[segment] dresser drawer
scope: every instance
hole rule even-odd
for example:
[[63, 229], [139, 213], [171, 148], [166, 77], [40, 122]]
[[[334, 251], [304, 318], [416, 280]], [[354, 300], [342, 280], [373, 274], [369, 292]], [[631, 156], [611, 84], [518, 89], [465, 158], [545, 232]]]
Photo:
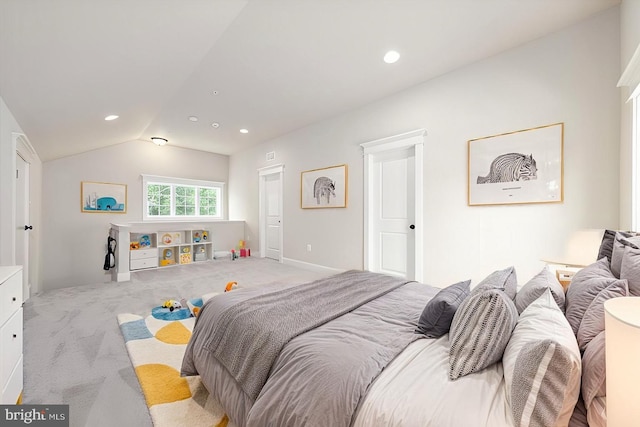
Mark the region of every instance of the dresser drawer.
[[1, 375], [0, 380], [0, 384], [4, 385], [9, 380], [9, 376], [14, 369], [16, 364], [22, 355], [23, 349], [23, 312], [21, 307], [5, 324], [0, 327], [0, 369]]
[[155, 257], [154, 258], [136, 259], [132, 259], [130, 262], [130, 270], [135, 270], [149, 268], [158, 267], [158, 259], [159, 258]]
[[146, 249], [134, 250], [130, 251], [130, 260], [140, 259], [151, 258], [157, 258], [158, 256], [158, 249], [156, 248], [149, 248], [151, 249]]
[[8, 278], [4, 283], [0, 284], [0, 326], [22, 305], [22, 296], [23, 292], [22, 275], [20, 271], [19, 271]]
[[10, 375], [7, 383], [3, 384], [2, 395], [0, 403], [3, 404], [16, 404], [22, 392], [23, 388], [23, 359], [21, 355], [18, 361]]

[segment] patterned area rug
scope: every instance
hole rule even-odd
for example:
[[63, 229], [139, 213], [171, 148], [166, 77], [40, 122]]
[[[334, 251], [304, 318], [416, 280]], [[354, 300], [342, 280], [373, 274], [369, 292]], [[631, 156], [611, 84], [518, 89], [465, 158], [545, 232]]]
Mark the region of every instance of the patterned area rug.
[[199, 377], [180, 377], [180, 369], [184, 353], [195, 322], [193, 317], [180, 320], [160, 320], [151, 315], [145, 318], [131, 314], [119, 314], [117, 318], [127, 350], [143, 392], [153, 423], [155, 427], [172, 427], [180, 425], [195, 427], [231, 427], [227, 417], [218, 403], [211, 398]]

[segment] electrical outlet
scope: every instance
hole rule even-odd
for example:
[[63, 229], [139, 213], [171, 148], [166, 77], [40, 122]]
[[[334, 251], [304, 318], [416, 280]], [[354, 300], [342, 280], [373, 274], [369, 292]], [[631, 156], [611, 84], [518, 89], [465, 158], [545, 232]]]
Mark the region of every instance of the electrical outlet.
[[307, 244], [307, 252], [311, 252], [312, 249], [311, 244]]

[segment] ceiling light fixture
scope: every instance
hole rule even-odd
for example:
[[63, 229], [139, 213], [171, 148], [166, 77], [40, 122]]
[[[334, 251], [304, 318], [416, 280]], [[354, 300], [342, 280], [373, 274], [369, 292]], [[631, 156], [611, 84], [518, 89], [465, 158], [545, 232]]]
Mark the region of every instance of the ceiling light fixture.
[[385, 63], [391, 64], [396, 62], [400, 59], [400, 55], [397, 51], [391, 50], [385, 54], [383, 59]]
[[109, 115], [104, 118], [105, 121], [111, 121], [116, 119], [120, 116], [116, 115]]
[[197, 122], [198, 121], [198, 117], [196, 116], [189, 116], [188, 119], [193, 122]]
[[151, 137], [151, 141], [155, 144], [159, 146], [161, 146], [165, 145], [168, 141], [166, 138], [158, 137]]
[[211, 125], [212, 127], [217, 129], [218, 127], [219, 129], [220, 125], [218, 122], [213, 122]]
[[240, 133], [246, 134], [250, 132], [248, 130], [243, 128], [244, 129], [240, 129]]

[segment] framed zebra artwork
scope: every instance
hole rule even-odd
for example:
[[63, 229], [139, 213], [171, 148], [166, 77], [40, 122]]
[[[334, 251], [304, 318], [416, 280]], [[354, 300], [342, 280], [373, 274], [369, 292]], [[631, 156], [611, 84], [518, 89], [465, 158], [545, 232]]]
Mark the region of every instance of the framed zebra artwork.
[[306, 209], [329, 208], [345, 208], [347, 205], [347, 164], [305, 171], [301, 172], [301, 208]]
[[539, 203], [559, 203], [563, 201], [563, 140], [564, 122], [539, 127], [468, 140], [468, 206]]

